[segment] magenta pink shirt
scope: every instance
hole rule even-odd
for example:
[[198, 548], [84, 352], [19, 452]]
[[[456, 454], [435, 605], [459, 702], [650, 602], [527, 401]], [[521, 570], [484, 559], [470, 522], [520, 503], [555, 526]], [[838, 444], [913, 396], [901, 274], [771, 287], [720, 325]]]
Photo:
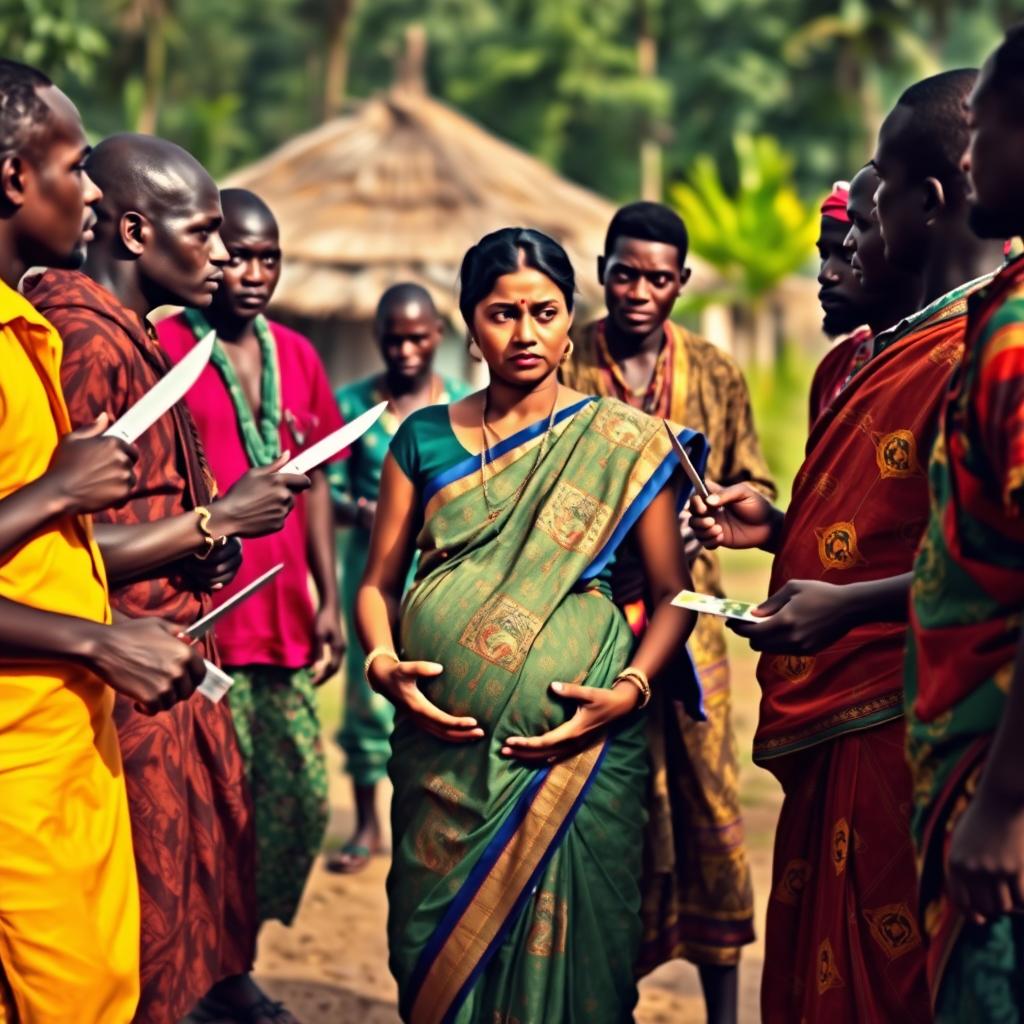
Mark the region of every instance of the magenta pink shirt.
[[[223, 663], [227, 666], [262, 664], [297, 669], [315, 662], [314, 612], [308, 582], [306, 497], [302, 494], [280, 533], [243, 540], [243, 564], [234, 581], [213, 597], [216, 606], [280, 561], [286, 566], [276, 578], [217, 623], [216, 633]], [[282, 421], [280, 429], [281, 447], [294, 455], [343, 424], [321, 361], [310, 341], [281, 324], [269, 322], [277, 347], [281, 384]], [[217, 369], [210, 363], [185, 398], [198, 427], [211, 470], [223, 496], [250, 467], [230, 395]], [[176, 363], [195, 345], [195, 335], [181, 316], [162, 321], [157, 327], [159, 341]]]

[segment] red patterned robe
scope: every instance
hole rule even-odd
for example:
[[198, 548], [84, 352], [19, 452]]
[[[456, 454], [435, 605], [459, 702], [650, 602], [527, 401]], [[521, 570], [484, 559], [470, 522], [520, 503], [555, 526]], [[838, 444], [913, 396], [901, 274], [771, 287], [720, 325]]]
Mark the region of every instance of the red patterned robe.
[[869, 360], [873, 349], [873, 337], [870, 328], [865, 326], [834, 342], [819, 364], [812, 380], [810, 394], [810, 424], [812, 428], [821, 414], [840, 394], [849, 378]]
[[[123, 755], [141, 897], [141, 997], [136, 1019], [141, 1024], [176, 1024], [218, 979], [249, 970], [255, 949], [254, 852], [252, 818], [240, 753], [227, 701], [216, 704], [198, 694], [151, 718], [136, 712], [131, 701], [118, 695], [115, 716]], [[64, 339], [62, 383], [73, 425], [91, 424], [103, 410], [116, 420], [172, 367], [148, 324], [80, 271], [49, 271], [25, 287], [30, 300], [53, 323]], [[161, 519], [210, 502], [211, 482], [192, 419], [181, 402], [139, 439], [138, 489], [124, 507], [96, 514], [95, 521], [133, 524]], [[209, 596], [191, 590], [171, 569], [163, 568], [111, 591], [111, 606], [129, 617], [157, 616], [185, 627], [210, 609]]]
[[[826, 1020], [833, 1024], [896, 1020], [912, 1023], [930, 1021], [921, 930], [917, 917], [915, 858], [910, 832], [911, 780], [904, 750], [903, 669], [906, 625], [877, 622], [859, 627], [814, 657], [764, 654], [757, 669], [763, 693], [753, 759], [778, 777], [786, 792], [775, 840], [772, 891], [768, 906], [761, 1014], [766, 1024]], [[770, 593], [794, 579], [818, 579], [838, 585], [889, 578], [909, 572], [928, 517], [929, 499], [924, 467], [939, 426], [939, 415], [948, 380], [962, 353], [966, 304], [962, 291], [952, 293], [877, 339], [878, 351], [814, 420], [774, 560]]]

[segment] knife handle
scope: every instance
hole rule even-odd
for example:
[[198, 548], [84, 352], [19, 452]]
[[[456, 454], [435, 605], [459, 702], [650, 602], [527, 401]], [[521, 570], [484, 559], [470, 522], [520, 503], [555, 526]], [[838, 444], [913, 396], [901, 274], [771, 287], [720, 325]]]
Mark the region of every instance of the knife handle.
[[218, 703], [233, 685], [233, 678], [211, 662], [205, 660], [206, 675], [197, 688], [198, 692], [214, 703]]

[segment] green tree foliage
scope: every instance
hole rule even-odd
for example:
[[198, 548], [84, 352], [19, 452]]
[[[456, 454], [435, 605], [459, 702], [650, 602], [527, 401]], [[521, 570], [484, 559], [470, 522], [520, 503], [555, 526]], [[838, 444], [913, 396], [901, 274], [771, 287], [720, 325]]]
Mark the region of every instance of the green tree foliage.
[[769, 136], [754, 137], [740, 133], [734, 141], [738, 178], [734, 189], [724, 183], [716, 161], [706, 154], [695, 157], [687, 181], [672, 188], [671, 199], [688, 227], [692, 250], [719, 271], [730, 288], [719, 300], [747, 304], [756, 303], [780, 281], [803, 266], [812, 251], [817, 235], [819, 218], [816, 206], [802, 201], [793, 182], [793, 159], [783, 152], [777, 140]]
[[66, 70], [83, 82], [92, 83], [99, 63], [108, 51], [107, 41], [93, 20], [88, 0], [0, 0], [0, 52], [46, 70], [54, 77]]
[[[976, 62], [995, 42], [1021, 0], [758, 0], [280, 0], [267, 4], [240, 4], [235, 0], [0, 0], [0, 39], [4, 53], [41, 65], [76, 98], [93, 134], [150, 126], [190, 147], [217, 174], [256, 158], [314, 123], [345, 97], [360, 97], [389, 84], [408, 24], [421, 23], [428, 36], [427, 80], [434, 93], [591, 188], [620, 200], [637, 196], [641, 140], [660, 140], [668, 182], [687, 177], [698, 153], [709, 154], [731, 189], [741, 173], [732, 150], [735, 133], [774, 135], [795, 158], [796, 183], [807, 196], [818, 194], [833, 178], [846, 177], [868, 156], [877, 117], [907, 83], [933, 67]], [[656, 40], [656, 73], [642, 74], [637, 51], [642, 24]]]

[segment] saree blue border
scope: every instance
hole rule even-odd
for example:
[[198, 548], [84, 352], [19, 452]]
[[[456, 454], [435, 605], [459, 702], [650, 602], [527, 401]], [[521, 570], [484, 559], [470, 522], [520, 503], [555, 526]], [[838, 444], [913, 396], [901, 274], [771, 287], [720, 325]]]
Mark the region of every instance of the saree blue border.
[[438, 924], [434, 932], [423, 948], [416, 966], [410, 977], [407, 998], [402, 1001], [402, 1015], [405, 1020], [414, 1004], [425, 976], [451, 931], [474, 898], [486, 877], [526, 816], [533, 801], [550, 772], [550, 765], [537, 770], [534, 777], [486, 848]]
[[614, 738], [614, 733], [604, 741], [599, 757], [571, 808], [531, 877], [523, 889], [502, 926], [485, 952], [457, 996], [443, 1019], [442, 1024], [452, 1024], [458, 1012], [491, 959], [501, 946], [508, 933], [518, 920], [535, 891], [542, 875], [554, 854], [559, 848], [601, 767], [609, 746]]
[[[674, 448], [641, 490], [612, 535], [590, 565], [581, 576], [581, 583], [593, 578], [603, 571], [631, 529], [680, 464]], [[703, 699], [703, 690], [692, 654], [687, 645], [686, 652], [687, 659], [683, 677], [677, 684], [681, 692], [681, 699], [687, 713], [696, 721], [706, 721], [707, 717]], [[703, 477], [711, 448], [704, 435], [685, 428], [678, 436], [698, 473]], [[679, 508], [680, 512], [694, 489], [688, 478], [680, 491]]]
[[[421, 502], [424, 507], [444, 487], [479, 469], [480, 465], [480, 455], [468, 455], [466, 458], [445, 470], [429, 481], [424, 488]], [[546, 417], [504, 439], [494, 446], [487, 449], [485, 463], [488, 463], [543, 433], [547, 429], [548, 417]], [[556, 424], [573, 415], [587, 404], [597, 400], [595, 396], [588, 396], [582, 400], [559, 411], [553, 419]]]
[[[540, 769], [469, 875], [422, 951], [408, 986], [409, 992], [401, 1007], [403, 1019], [407, 1019], [427, 972], [453, 929], [476, 895], [482, 883], [524, 820], [551, 769]], [[442, 1024], [451, 1024], [483, 972], [521, 916], [543, 873], [563, 841], [602, 765], [613, 735], [604, 741], [600, 754], [580, 792], [527, 883], [513, 905], [507, 917], [445, 1014]]]
[[[673, 448], [643, 487], [620, 521], [612, 535], [588, 567], [581, 575], [581, 581], [592, 579], [605, 569], [617, 549], [655, 497], [659, 493], [680, 463], [677, 454]], [[709, 450], [707, 442], [703, 435], [686, 428], [679, 436], [684, 445], [699, 445], [693, 462], [698, 472], [703, 475]], [[688, 479], [680, 491], [680, 512], [692, 493], [693, 488]]]

